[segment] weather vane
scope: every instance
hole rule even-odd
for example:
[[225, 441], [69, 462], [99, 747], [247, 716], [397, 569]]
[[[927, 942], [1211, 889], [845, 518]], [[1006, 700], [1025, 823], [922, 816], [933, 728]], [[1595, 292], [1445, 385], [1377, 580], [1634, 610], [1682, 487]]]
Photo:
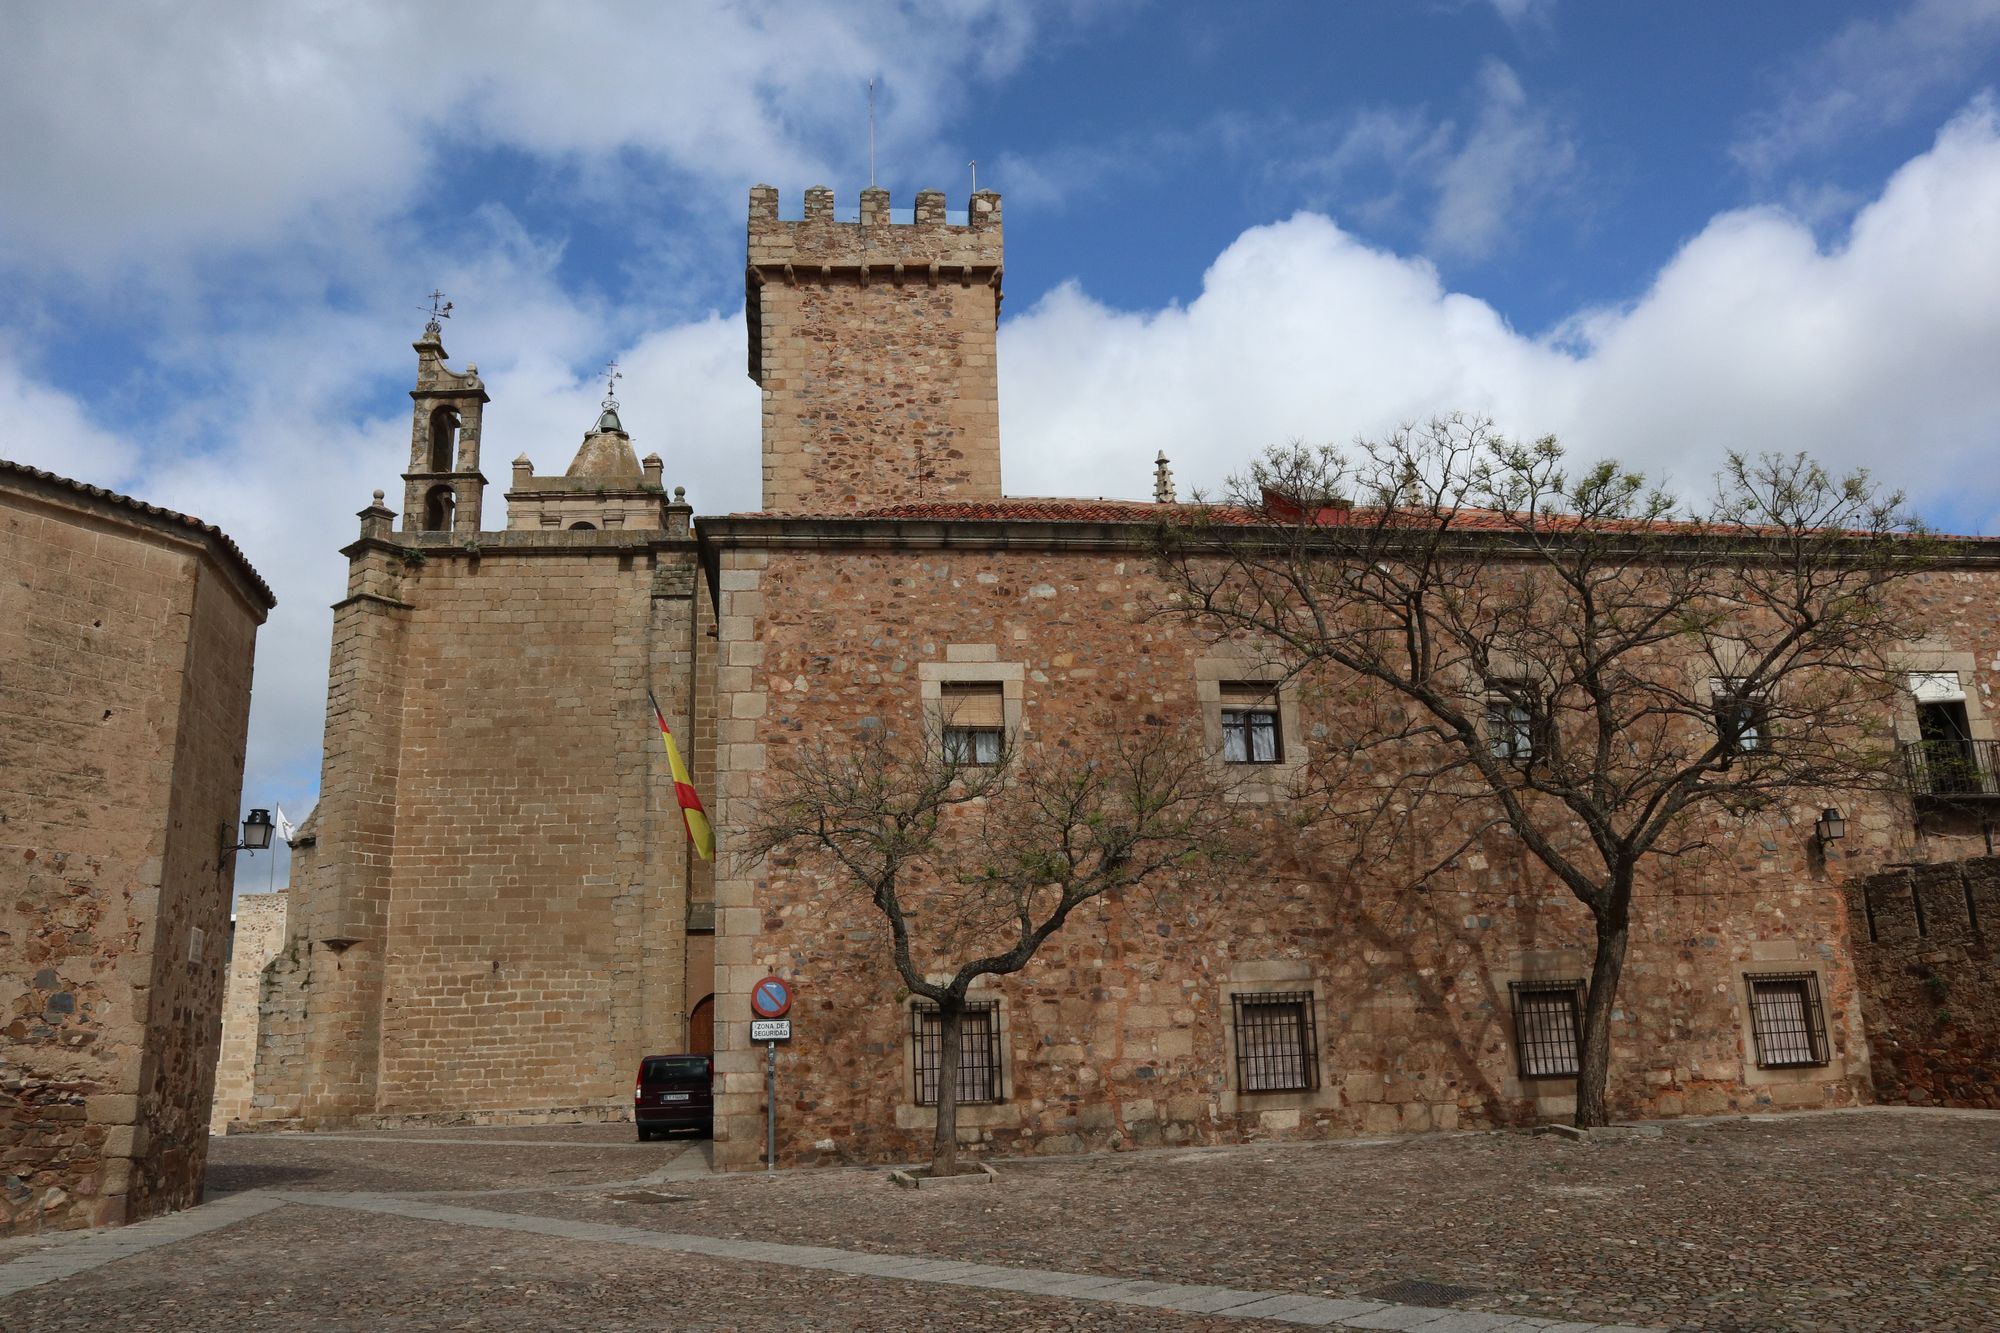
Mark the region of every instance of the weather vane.
[[444, 292], [435, 288], [429, 295], [430, 305], [426, 307], [420, 306], [419, 310], [427, 310], [430, 317], [426, 327], [428, 332], [435, 333], [441, 332], [441, 320], [450, 318], [453, 303], [444, 299]]
[[618, 405], [615, 396], [615, 382], [623, 378], [615, 358], [607, 362], [605, 367], [606, 381], [606, 396], [602, 405], [605, 409], [615, 409]]

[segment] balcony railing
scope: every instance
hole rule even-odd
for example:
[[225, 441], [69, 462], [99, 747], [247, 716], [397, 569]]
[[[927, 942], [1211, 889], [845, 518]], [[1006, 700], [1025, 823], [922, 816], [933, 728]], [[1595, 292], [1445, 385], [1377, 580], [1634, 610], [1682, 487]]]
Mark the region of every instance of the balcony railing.
[[1912, 794], [1942, 801], [2000, 800], [2000, 741], [1964, 739], [1915, 742], [1901, 747]]

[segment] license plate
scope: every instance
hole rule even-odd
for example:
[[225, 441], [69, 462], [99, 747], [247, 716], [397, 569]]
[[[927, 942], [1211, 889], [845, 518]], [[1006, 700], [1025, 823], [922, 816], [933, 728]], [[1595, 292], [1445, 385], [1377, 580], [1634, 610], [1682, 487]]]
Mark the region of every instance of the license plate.
[[658, 1095], [661, 1102], [682, 1102], [690, 1100], [690, 1094], [686, 1093], [667, 1093]]

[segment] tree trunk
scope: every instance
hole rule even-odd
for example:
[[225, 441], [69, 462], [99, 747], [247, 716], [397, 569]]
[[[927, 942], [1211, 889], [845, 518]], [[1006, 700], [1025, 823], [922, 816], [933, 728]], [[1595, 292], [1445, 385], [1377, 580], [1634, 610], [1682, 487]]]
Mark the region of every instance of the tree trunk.
[[956, 1174], [958, 1169], [958, 1144], [956, 1134], [956, 1118], [964, 1003], [954, 997], [939, 1005], [938, 1066], [936, 1130], [931, 1167], [932, 1176], [948, 1176]]
[[1624, 961], [1629, 931], [1629, 891], [1613, 893], [1615, 907], [1598, 920], [1595, 953], [1586, 997], [1580, 1055], [1574, 1124], [1580, 1129], [1608, 1125], [1607, 1090], [1610, 1053], [1610, 1026]]

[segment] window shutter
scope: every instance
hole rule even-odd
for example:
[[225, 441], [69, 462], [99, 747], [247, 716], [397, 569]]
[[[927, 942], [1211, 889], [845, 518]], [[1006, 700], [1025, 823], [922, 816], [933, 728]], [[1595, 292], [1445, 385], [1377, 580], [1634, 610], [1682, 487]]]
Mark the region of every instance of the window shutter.
[[1909, 690], [1919, 703], [1965, 702], [1966, 694], [1956, 672], [1909, 673], [1907, 680]]
[[1004, 715], [1002, 685], [996, 683], [945, 684], [941, 686], [940, 698], [943, 721], [947, 727], [973, 729], [1004, 729]]
[[1221, 700], [1223, 708], [1250, 708], [1277, 709], [1279, 702], [1276, 682], [1235, 682], [1220, 685]]

